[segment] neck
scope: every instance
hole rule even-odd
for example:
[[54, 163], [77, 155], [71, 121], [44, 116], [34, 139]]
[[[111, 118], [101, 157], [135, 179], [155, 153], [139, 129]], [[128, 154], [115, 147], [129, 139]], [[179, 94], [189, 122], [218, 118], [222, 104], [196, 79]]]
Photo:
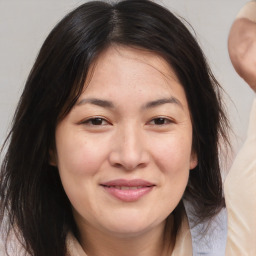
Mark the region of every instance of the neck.
[[[99, 231], [94, 228], [86, 226], [86, 229], [80, 230], [80, 242], [83, 249], [88, 256], [128, 256], [132, 255], [141, 256], [165, 256], [170, 255], [173, 249], [174, 245], [171, 241], [171, 232], [172, 221], [168, 221], [169, 224], [163, 223], [151, 230], [140, 234], [127, 237], [125, 236], [120, 236], [113, 234], [106, 233]], [[168, 233], [164, 231], [168, 229]]]

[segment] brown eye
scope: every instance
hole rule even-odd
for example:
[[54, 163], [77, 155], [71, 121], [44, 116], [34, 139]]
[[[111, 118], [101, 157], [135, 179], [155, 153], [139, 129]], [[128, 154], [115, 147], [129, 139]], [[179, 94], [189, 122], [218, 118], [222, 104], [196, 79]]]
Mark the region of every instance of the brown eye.
[[166, 123], [166, 119], [164, 118], [157, 118], [153, 120], [154, 122], [154, 124], [158, 125], [162, 125]]
[[158, 117], [160, 118], [155, 118], [150, 121], [150, 124], [157, 125], [161, 125], [170, 124], [172, 121], [168, 119], [163, 117]]
[[102, 125], [104, 120], [101, 118], [95, 118], [91, 120], [91, 124], [94, 125]]
[[83, 124], [86, 124], [94, 126], [99, 126], [108, 124], [108, 123], [105, 119], [98, 117], [94, 117], [96, 118], [91, 118], [87, 120], [84, 121]]

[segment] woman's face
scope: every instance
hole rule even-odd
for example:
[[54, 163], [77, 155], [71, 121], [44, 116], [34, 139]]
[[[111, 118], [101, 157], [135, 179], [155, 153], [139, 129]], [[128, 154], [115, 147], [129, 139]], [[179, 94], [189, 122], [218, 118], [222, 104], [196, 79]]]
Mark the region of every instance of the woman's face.
[[131, 236], [140, 234], [163, 226], [167, 217], [175, 208], [181, 199], [188, 181], [189, 171], [197, 165], [197, 157], [192, 151], [192, 128], [188, 106], [184, 91], [175, 74], [168, 64], [160, 56], [144, 51], [126, 47], [111, 47], [101, 54], [92, 70], [83, 92], [76, 104], [70, 112], [58, 125], [56, 131], [56, 155], [52, 161], [58, 168], [64, 189], [73, 207], [74, 216], [79, 229], [86, 230], [94, 229], [109, 234], [121, 236]]

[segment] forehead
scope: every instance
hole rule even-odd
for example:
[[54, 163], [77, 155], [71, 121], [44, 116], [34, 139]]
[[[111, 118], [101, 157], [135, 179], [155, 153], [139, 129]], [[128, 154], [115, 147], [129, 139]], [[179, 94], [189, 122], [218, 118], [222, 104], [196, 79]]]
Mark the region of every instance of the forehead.
[[166, 86], [166, 89], [172, 89], [175, 83], [182, 87], [174, 71], [170, 65], [164, 58], [157, 54], [148, 50], [131, 47], [116, 45], [114, 45], [103, 51], [91, 65], [86, 80], [84, 89], [87, 91], [93, 86], [98, 83], [102, 85], [102, 90], [104, 85], [111, 83], [112, 85], [116, 83], [121, 87], [123, 83], [130, 86], [143, 85], [150, 87], [150, 84], [154, 84], [160, 87]]
[[154, 107], [167, 104], [183, 111], [189, 116], [190, 112], [186, 97], [184, 90], [171, 66], [167, 62], [166, 60], [159, 55], [146, 50], [120, 46], [112, 46], [103, 51], [90, 67], [84, 86], [82, 93], [76, 102], [75, 109], [80, 106], [88, 107], [97, 106], [108, 109], [111, 109], [119, 112], [124, 111], [129, 114], [133, 111], [151, 109]]

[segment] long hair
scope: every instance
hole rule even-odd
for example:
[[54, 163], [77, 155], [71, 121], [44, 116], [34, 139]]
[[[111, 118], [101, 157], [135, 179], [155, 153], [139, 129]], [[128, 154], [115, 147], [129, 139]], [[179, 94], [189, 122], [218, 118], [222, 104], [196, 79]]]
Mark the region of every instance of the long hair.
[[[190, 111], [193, 128], [193, 149], [198, 155], [198, 165], [195, 169], [190, 171], [189, 181], [184, 195], [195, 207], [195, 215], [199, 222], [208, 220], [218, 213], [224, 204], [218, 152], [218, 145], [221, 137], [227, 140], [226, 129], [228, 124], [222, 106], [220, 95], [221, 88], [211, 72], [199, 45], [184, 24], [168, 10], [153, 2], [146, 0], [125, 0], [113, 4], [97, 1], [85, 3], [64, 17], [49, 34], [42, 47], [28, 78], [14, 117], [11, 130], [5, 144], [7, 149], [1, 168], [0, 196], [1, 198], [0, 223], [5, 215], [8, 222], [7, 231], [15, 230], [24, 247], [29, 254], [37, 256], [65, 256], [65, 240], [68, 231], [77, 232], [73, 217], [70, 203], [63, 189], [57, 169], [49, 164], [49, 152], [55, 145], [55, 130], [59, 121], [67, 115], [81, 94], [88, 71], [94, 60], [108, 47], [115, 44], [134, 47], [148, 50], [164, 58], [174, 70], [185, 91]], [[175, 223], [173, 234], [175, 236], [181, 224], [181, 202], [173, 212]]]

